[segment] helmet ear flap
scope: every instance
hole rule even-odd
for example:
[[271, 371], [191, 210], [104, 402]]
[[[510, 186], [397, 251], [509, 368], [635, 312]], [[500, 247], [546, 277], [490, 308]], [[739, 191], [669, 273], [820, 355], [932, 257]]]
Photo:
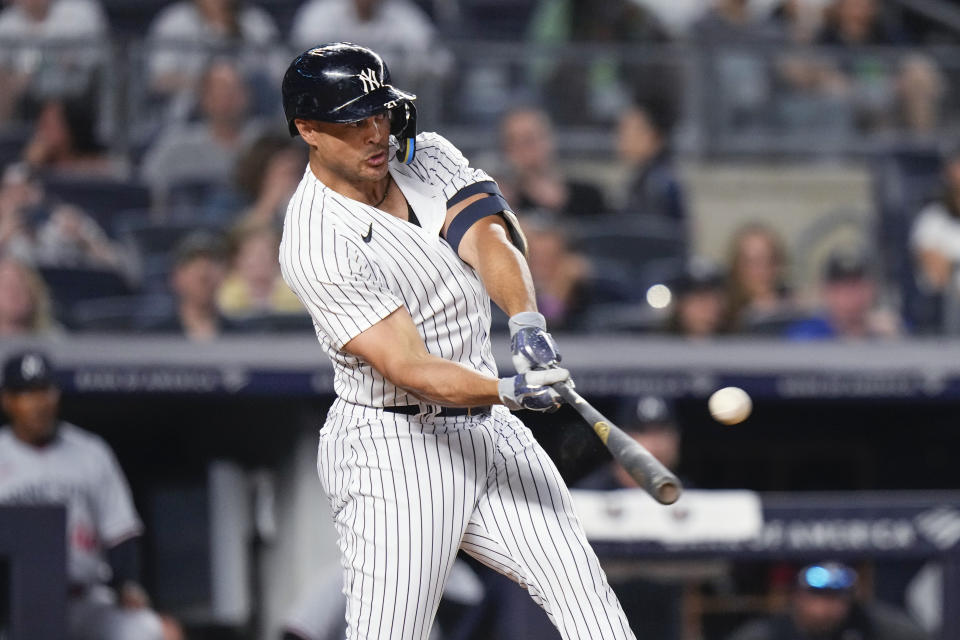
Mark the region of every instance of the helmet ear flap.
[[414, 158], [416, 147], [415, 141], [416, 135], [417, 113], [415, 103], [406, 101], [391, 110], [391, 133], [398, 139], [399, 147], [396, 158], [405, 164], [410, 164]]

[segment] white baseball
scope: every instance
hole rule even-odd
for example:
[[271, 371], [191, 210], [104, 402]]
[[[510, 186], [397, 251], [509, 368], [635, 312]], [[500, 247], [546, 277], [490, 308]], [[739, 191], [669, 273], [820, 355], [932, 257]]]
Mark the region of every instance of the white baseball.
[[747, 418], [752, 410], [752, 401], [749, 395], [742, 389], [738, 387], [726, 387], [713, 392], [708, 401], [708, 409], [713, 418], [719, 422], [729, 425], [738, 424]]

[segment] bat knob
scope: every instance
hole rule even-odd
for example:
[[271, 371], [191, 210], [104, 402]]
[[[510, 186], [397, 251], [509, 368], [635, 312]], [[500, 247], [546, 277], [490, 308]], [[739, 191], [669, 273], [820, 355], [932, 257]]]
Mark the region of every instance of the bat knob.
[[681, 486], [677, 483], [671, 481], [667, 481], [657, 487], [656, 496], [659, 502], [663, 504], [668, 505], [675, 503], [679, 498], [682, 492]]

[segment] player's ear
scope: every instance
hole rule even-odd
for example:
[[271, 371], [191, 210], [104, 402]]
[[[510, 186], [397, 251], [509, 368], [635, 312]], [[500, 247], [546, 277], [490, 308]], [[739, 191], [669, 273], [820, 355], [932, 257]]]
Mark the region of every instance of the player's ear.
[[317, 122], [303, 119], [294, 119], [294, 123], [301, 137], [311, 146], [315, 146], [314, 139], [318, 132]]

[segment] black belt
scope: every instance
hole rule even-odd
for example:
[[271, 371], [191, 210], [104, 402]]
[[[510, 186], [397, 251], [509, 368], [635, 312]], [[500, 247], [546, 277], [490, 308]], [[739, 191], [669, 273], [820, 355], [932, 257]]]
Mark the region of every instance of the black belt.
[[[435, 415], [439, 417], [470, 416], [481, 415], [489, 413], [491, 409], [489, 405], [464, 408], [458, 408], [444, 407]], [[382, 407], [382, 411], [407, 415], [416, 415], [422, 412], [421, 406], [415, 405], [404, 405], [402, 406], [392, 406]]]

